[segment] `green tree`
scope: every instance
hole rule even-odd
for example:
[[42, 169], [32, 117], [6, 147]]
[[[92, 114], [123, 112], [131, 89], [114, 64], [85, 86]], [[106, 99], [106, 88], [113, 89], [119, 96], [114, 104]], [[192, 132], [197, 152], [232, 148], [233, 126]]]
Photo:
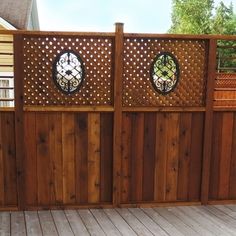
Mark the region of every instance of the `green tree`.
[[214, 5], [214, 0], [172, 0], [172, 24], [169, 33], [173, 33], [178, 34], [178, 33], [185, 34], [236, 34], [236, 15], [233, 10], [233, 5], [232, 2], [228, 8], [221, 0], [219, 5], [215, 8], [215, 12], [213, 15]]
[[[216, 9], [216, 10], [215, 14], [212, 19], [211, 26], [211, 33], [216, 34], [229, 34], [231, 35], [236, 34], [236, 16], [233, 11], [233, 4], [231, 3], [229, 7], [227, 7], [222, 0]], [[218, 71], [221, 72], [235, 72], [236, 64], [236, 41], [230, 40], [232, 41], [226, 40], [218, 40], [218, 48], [217, 52], [218, 56]]]
[[[214, 0], [172, 0], [172, 24], [169, 33], [180, 34], [236, 34], [236, 15], [233, 10], [233, 6], [232, 2], [228, 7], [221, 1], [218, 6], [214, 9]], [[218, 48], [217, 52], [218, 62], [218, 72], [236, 72], [236, 41], [232, 40], [218, 40]]]
[[174, 33], [179, 34], [177, 33], [186, 34], [209, 34], [211, 31], [211, 22], [212, 12], [214, 4], [214, 0], [172, 0], [172, 25], [169, 31], [169, 33]]
[[233, 5], [231, 1], [231, 3], [229, 7], [228, 7], [221, 1], [219, 5], [216, 9], [216, 12], [212, 19], [211, 33], [216, 34], [236, 34], [236, 16], [233, 11]]

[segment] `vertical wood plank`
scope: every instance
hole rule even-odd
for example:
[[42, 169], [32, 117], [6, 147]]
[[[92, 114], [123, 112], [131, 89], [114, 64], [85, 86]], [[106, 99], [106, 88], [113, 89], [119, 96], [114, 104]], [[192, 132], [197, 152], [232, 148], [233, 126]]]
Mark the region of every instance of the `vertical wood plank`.
[[209, 199], [213, 200], [217, 200], [218, 199], [219, 179], [219, 170], [220, 160], [222, 145], [222, 121], [223, 123], [222, 115], [223, 113], [216, 112], [214, 113], [213, 126], [213, 132], [212, 147], [213, 145], [212, 152], [210, 174], [209, 196]]
[[24, 137], [24, 116], [23, 107], [24, 103], [23, 82], [23, 63], [21, 63], [23, 56], [23, 47], [22, 45], [23, 39], [22, 35], [14, 35], [14, 82], [15, 104], [15, 126], [16, 146], [16, 150], [17, 172], [17, 183], [18, 205], [20, 210], [25, 209], [25, 191], [26, 193], [24, 176], [25, 174], [25, 163], [24, 156], [25, 158], [24, 149], [24, 139], [21, 137]]
[[3, 206], [4, 204], [4, 170], [3, 153], [3, 148], [4, 142], [3, 144], [4, 137], [3, 139], [2, 124], [2, 118], [3, 114], [4, 113], [0, 112], [0, 205]]
[[130, 190], [131, 164], [131, 130], [132, 124], [131, 120], [132, 114], [128, 113], [123, 113], [122, 126], [122, 164], [121, 183], [121, 201], [122, 203], [126, 203], [130, 201]]
[[113, 134], [113, 115], [110, 113], [102, 113], [101, 116], [101, 128], [100, 126], [101, 132], [101, 181], [100, 179], [101, 185], [101, 202], [112, 202], [112, 184], [113, 164], [113, 144], [112, 140]]
[[203, 145], [204, 115], [203, 113], [193, 113], [192, 116], [192, 122], [191, 131], [192, 129], [191, 138], [191, 149], [190, 158], [191, 156], [190, 165], [189, 175], [188, 196], [188, 200], [191, 201], [199, 201], [200, 199], [201, 187], [202, 159], [203, 149]]
[[75, 150], [75, 118], [73, 113], [62, 113], [62, 141], [63, 147], [62, 145], [63, 161], [63, 200], [64, 204], [71, 204], [75, 203]]
[[232, 112], [227, 112], [223, 114], [222, 131], [222, 145], [220, 161], [219, 183], [219, 190], [218, 195], [219, 199], [228, 199], [229, 195], [229, 183], [230, 173], [231, 157], [232, 143], [233, 121], [234, 121]]
[[190, 113], [181, 113], [180, 116], [180, 128], [179, 133], [180, 131], [179, 142], [179, 163], [178, 176], [178, 180], [177, 199], [180, 200], [187, 201], [188, 197], [189, 177], [191, 153], [191, 139], [192, 119], [192, 114]]
[[155, 175], [154, 196], [154, 200], [157, 201], [164, 201], [166, 197], [166, 163], [167, 159], [168, 139], [167, 135], [168, 131], [168, 121], [167, 117], [168, 117], [167, 113], [157, 113], [157, 119], [156, 124], [157, 122], [156, 129], [156, 148], [155, 153], [156, 157], [155, 164]]
[[179, 114], [177, 113], [169, 113], [168, 118], [168, 146], [167, 153], [166, 180], [166, 200], [169, 201], [176, 201], [177, 199], [177, 193], [178, 173], [178, 166], [179, 136]]
[[50, 198], [51, 194], [50, 187], [51, 178], [50, 170], [49, 141], [49, 133], [48, 114], [46, 113], [38, 113], [36, 116], [36, 139], [37, 147], [36, 145], [37, 155], [37, 168], [38, 190], [38, 204], [41, 205], [50, 205], [51, 200]]
[[231, 161], [230, 173], [229, 186], [229, 199], [236, 199], [236, 187], [235, 189], [236, 183], [236, 114], [234, 111], [234, 120], [233, 129], [232, 144]]
[[25, 177], [26, 184], [25, 182], [26, 189], [28, 189], [31, 191], [27, 191], [26, 198], [26, 205], [37, 206], [38, 204], [38, 200], [37, 191], [38, 187], [37, 174], [37, 154], [36, 149], [37, 151], [36, 144], [36, 117], [35, 112], [28, 112], [25, 114], [24, 123], [25, 127], [31, 127], [25, 129], [24, 142], [25, 140], [25, 166], [26, 170]]
[[76, 116], [76, 126], [75, 130], [76, 134], [76, 141], [75, 139], [76, 145], [76, 195], [76, 199], [78, 203], [87, 203], [88, 201], [88, 114], [86, 113], [78, 113]]
[[213, 112], [213, 108], [214, 88], [214, 84], [216, 76], [216, 60], [217, 40], [215, 39], [209, 39], [208, 55], [207, 59], [208, 63], [207, 80], [206, 102], [205, 123], [204, 134], [203, 155], [203, 162], [201, 192], [201, 200], [202, 204], [207, 204], [209, 196], [209, 186], [210, 170], [210, 166], [212, 143], [212, 134]]
[[15, 147], [15, 139], [14, 135], [15, 131], [14, 122], [14, 118], [13, 113], [7, 112], [5, 112], [2, 117], [2, 131], [4, 135], [4, 141], [5, 145], [3, 145], [2, 152], [3, 150], [4, 164], [4, 174], [5, 204], [10, 206], [12, 205], [16, 205], [17, 203], [17, 195], [16, 172], [16, 168]]
[[50, 161], [51, 183], [51, 190], [50, 188], [51, 196], [51, 201], [55, 204], [62, 204], [63, 202], [63, 177], [62, 175], [63, 171], [62, 150], [62, 115], [59, 113], [50, 113], [48, 117], [49, 133]]
[[88, 152], [88, 202], [91, 203], [98, 203], [100, 200], [100, 150], [100, 114], [98, 113], [89, 113], [88, 116], [88, 145], [89, 143]]
[[120, 179], [121, 171], [121, 154], [122, 156], [121, 150], [122, 118], [122, 87], [123, 65], [123, 28], [123, 23], [116, 23], [115, 36], [115, 43], [114, 60], [115, 58], [114, 65], [114, 98], [113, 96], [114, 102], [114, 117], [113, 132], [114, 130], [113, 137], [113, 166], [113, 205], [119, 205], [121, 197], [120, 191], [121, 191]]
[[155, 158], [155, 152], [156, 126], [156, 113], [147, 113], [145, 114], [144, 123], [144, 146], [143, 167], [143, 200], [146, 201], [153, 201], [154, 199], [154, 178]]
[[144, 140], [144, 113], [135, 113], [137, 114], [133, 114], [132, 127], [132, 132], [131, 153], [131, 187], [130, 185], [131, 191], [131, 200], [134, 201], [141, 201], [142, 199], [142, 194], [143, 174], [143, 170]]

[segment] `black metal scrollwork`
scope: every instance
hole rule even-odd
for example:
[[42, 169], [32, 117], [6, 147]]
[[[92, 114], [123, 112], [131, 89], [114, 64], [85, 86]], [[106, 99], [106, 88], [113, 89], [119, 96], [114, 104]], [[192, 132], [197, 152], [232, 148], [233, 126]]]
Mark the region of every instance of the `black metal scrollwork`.
[[156, 91], [164, 95], [169, 93], [174, 90], [179, 80], [180, 71], [179, 70], [179, 65], [177, 59], [171, 53], [167, 52], [162, 52], [156, 56], [151, 67], [151, 80], [154, 87]]
[[83, 81], [84, 77], [84, 70], [83, 63], [79, 55], [78, 55], [74, 52], [70, 50], [71, 51], [64, 51], [59, 54], [56, 58], [53, 65], [53, 79], [56, 85], [62, 92], [66, 94], [70, 94], [76, 92], [80, 87]]

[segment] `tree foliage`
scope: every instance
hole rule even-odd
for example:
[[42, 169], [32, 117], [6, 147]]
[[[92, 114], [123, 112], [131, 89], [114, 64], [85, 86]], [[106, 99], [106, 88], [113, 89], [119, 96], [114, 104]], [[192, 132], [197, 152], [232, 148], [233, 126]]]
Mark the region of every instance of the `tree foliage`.
[[214, 0], [172, 0], [172, 24], [169, 33], [194, 34], [236, 34], [236, 15], [233, 11], [233, 4], [231, 3], [228, 7], [221, 1], [219, 5], [214, 9]]
[[236, 34], [236, 16], [233, 11], [233, 5], [231, 1], [231, 3], [229, 7], [228, 7], [222, 2], [221, 1], [219, 5], [216, 9], [216, 12], [212, 19], [211, 32], [214, 34]]

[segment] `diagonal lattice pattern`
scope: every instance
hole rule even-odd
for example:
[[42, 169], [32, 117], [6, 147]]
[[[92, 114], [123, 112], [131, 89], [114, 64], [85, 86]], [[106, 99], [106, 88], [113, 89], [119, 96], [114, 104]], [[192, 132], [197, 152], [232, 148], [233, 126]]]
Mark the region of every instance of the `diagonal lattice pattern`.
[[[46, 36], [25, 36], [23, 42], [23, 59], [24, 63], [23, 67], [24, 73], [24, 105], [40, 105], [44, 106], [49, 105], [113, 105], [113, 86], [112, 65], [113, 37], [101, 37], [93, 36], [85, 37], [79, 36], [65, 36], [61, 35], [53, 36], [48, 35]], [[85, 77], [83, 83], [78, 92], [68, 95], [62, 93], [55, 85], [52, 78], [52, 66], [56, 56], [65, 50], [72, 50], [79, 54], [83, 62], [85, 70]]]
[[[206, 75], [206, 49], [207, 51], [206, 41], [202, 40], [194, 40], [160, 39], [139, 37], [135, 38], [131, 37], [125, 37], [124, 44], [124, 60], [123, 83], [123, 106], [127, 107], [136, 106], [205, 106]], [[179, 82], [174, 91], [166, 95], [163, 95], [156, 92], [152, 85], [150, 77], [150, 69], [153, 61], [157, 54], [162, 52], [168, 52], [174, 55], [179, 62], [180, 72], [180, 77]]]

